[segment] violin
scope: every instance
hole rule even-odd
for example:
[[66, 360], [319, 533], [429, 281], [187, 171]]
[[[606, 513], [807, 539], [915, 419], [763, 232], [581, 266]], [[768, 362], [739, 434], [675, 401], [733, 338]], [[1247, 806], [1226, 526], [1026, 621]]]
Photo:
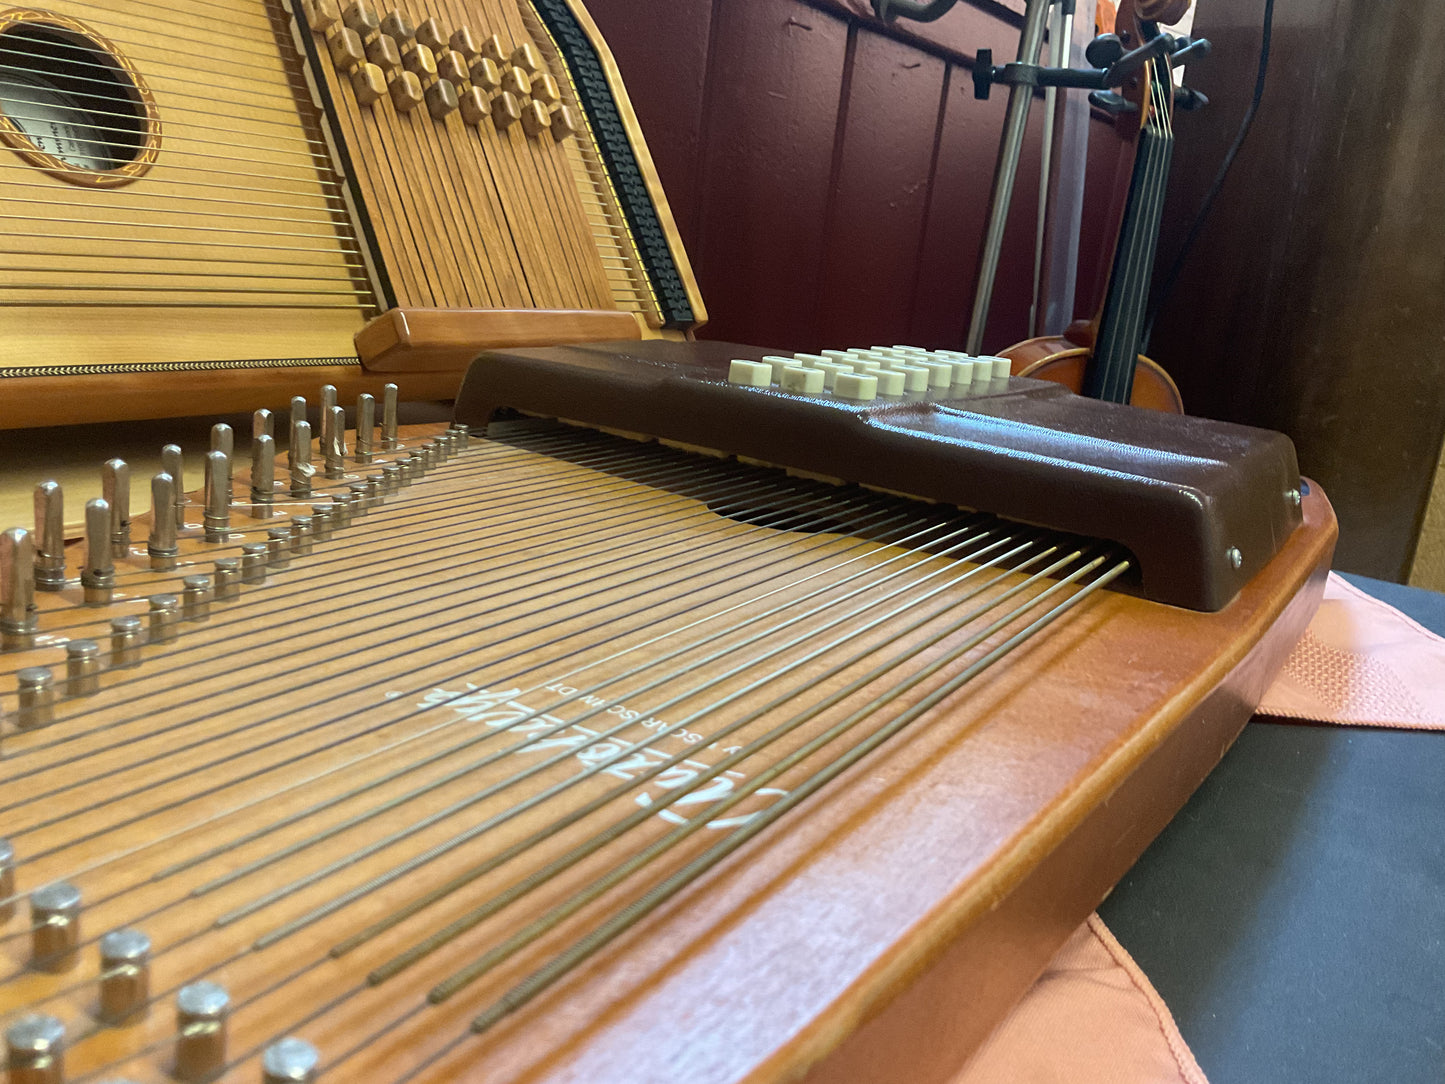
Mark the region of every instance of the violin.
[[[1172, 118], [1174, 99], [1170, 57], [1167, 52], [1147, 62], [1122, 86], [1118, 127], [1132, 145], [1134, 160], [1127, 194], [1124, 198], [1108, 282], [1100, 310], [1092, 320], [1074, 322], [1060, 335], [1034, 337], [997, 353], [1011, 360], [1013, 374], [1058, 382], [1085, 396], [1167, 412], [1184, 413], [1178, 386], [1161, 366], [1139, 352], [1173, 146]], [[1159, 23], [1175, 24], [1187, 12], [1190, 0], [1121, 0], [1115, 25], [1120, 44], [1130, 49], [1159, 36]]]

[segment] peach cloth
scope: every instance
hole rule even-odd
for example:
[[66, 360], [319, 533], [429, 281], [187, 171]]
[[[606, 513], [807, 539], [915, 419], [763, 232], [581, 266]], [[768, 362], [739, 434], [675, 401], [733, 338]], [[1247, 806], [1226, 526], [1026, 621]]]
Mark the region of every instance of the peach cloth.
[[[1030, 991], [955, 1079], [952, 1084], [1208, 1084], [1164, 1004], [1143, 973], [1095, 913], [1065, 944]], [[1445, 730], [1445, 640], [1331, 572], [1318, 613], [1259, 706], [1259, 714], [1323, 723]]]
[[1445, 729], [1445, 641], [1393, 608], [1331, 572], [1320, 609], [1257, 710], [1259, 714], [1325, 723], [1421, 729]]

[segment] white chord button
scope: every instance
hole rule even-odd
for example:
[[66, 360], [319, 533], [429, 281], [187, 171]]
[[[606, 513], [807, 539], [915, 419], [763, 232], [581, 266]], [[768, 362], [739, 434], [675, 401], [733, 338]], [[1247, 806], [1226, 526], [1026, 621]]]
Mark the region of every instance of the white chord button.
[[876, 398], [878, 390], [878, 380], [872, 376], [849, 372], [837, 374], [833, 390], [839, 397], [857, 401], [870, 401]]
[[910, 392], [922, 392], [926, 390], [929, 384], [930, 372], [926, 369], [918, 366], [906, 365], [896, 365], [892, 367], [892, 371], [901, 373], [905, 376], [906, 390]]
[[771, 383], [772, 367], [765, 363], [739, 359], [731, 361], [728, 376], [729, 383], [747, 386], [766, 387]]
[[821, 369], [792, 366], [781, 370], [780, 383], [783, 390], [796, 393], [815, 395], [824, 392], [825, 374]]
[[821, 371], [824, 375], [825, 387], [831, 390], [834, 386], [837, 376], [844, 374], [852, 374], [851, 366], [827, 361], [812, 362], [811, 368]]
[[873, 375], [877, 382], [878, 395], [894, 397], [904, 395], [906, 385], [906, 378], [904, 373], [896, 371], [880, 371]]
[[798, 364], [792, 357], [776, 356], [766, 356], [761, 360], [772, 367], [772, 375], [771, 379], [773, 383], [780, 383], [782, 369], [789, 367], [793, 367]]

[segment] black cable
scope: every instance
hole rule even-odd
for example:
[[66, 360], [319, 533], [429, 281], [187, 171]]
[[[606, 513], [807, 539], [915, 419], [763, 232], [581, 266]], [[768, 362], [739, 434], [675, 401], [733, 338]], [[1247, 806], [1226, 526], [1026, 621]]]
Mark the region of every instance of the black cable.
[[1141, 353], [1147, 353], [1154, 324], [1160, 310], [1167, 299], [1232, 165], [1255, 119], [1261, 100], [1265, 82], [1270, 50], [1274, 0], [1265, 0], [1263, 13], [1261, 42], [1257, 74], [1251, 101], [1233, 142], [1229, 148], [1177, 255], [1164, 279], [1147, 316], [1141, 340]]

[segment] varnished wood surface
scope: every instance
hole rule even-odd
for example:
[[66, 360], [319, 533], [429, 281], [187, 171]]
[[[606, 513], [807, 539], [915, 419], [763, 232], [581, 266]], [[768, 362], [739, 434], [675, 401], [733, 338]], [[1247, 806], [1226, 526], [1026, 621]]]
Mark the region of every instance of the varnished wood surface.
[[638, 322], [631, 312], [612, 310], [449, 309], [392, 309], [375, 319], [356, 335], [357, 352], [365, 368], [377, 372], [463, 371], [482, 350], [506, 346], [529, 346], [634, 339], [643, 337]]
[[[436, 1054], [415, 1080], [645, 1081], [789, 1080], [816, 1063], [819, 1079], [931, 1079], [956, 1064], [1216, 759], [1311, 611], [1333, 540], [1333, 519], [1317, 491], [1306, 502], [1306, 526], [1226, 611], [1212, 615], [1179, 612], [1111, 591], [1095, 595], [1008, 656], [558, 984], [484, 1036], [465, 1038], [466, 1024], [504, 988], [627, 897], [609, 897], [481, 984], [427, 1008], [421, 998], [432, 984], [607, 865], [602, 853], [509, 915], [465, 933], [451, 948], [369, 991], [355, 986], [368, 969], [475, 905], [503, 882], [493, 873], [359, 950], [328, 961], [324, 950], [500, 844], [455, 851], [264, 951], [246, 946], [285, 920], [510, 804], [488, 803], [368, 857], [345, 857], [450, 802], [478, 794], [478, 776], [463, 776], [229, 885], [187, 900], [182, 890], [400, 794], [405, 784], [384, 776], [420, 752], [441, 752], [488, 724], [484, 694], [473, 689], [469, 710], [416, 708], [442, 691], [518, 686], [515, 700], [541, 707], [566, 693], [540, 691], [580, 666], [616, 674], [618, 649], [644, 658], [685, 643], [697, 615], [728, 613], [723, 645], [767, 607], [821, 589], [835, 614], [844, 584], [799, 578], [851, 556], [850, 574], [908, 567], [902, 582], [970, 567], [849, 536], [780, 531], [722, 518], [676, 491], [703, 470], [707, 486], [748, 483], [750, 470], [568, 435], [563, 458], [484, 441], [201, 622], [186, 626], [175, 644], [147, 647], [139, 669], [105, 674], [99, 696], [62, 703], [50, 728], [20, 734], [7, 725], [2, 831], [16, 841], [22, 890], [69, 873], [95, 903], [86, 912], [87, 936], [140, 920], [159, 950], [152, 989], [202, 977], [224, 982], [239, 1001], [230, 1026], [235, 1063], [225, 1080], [253, 1080], [257, 1044], [293, 1032], [312, 1041], [345, 1078], [390, 1080]], [[902, 711], [1005, 634], [998, 633], [931, 678], [917, 668], [957, 639], [927, 647], [897, 619], [871, 631], [857, 626], [854, 646], [879, 652], [823, 678], [815, 664], [795, 673], [786, 648], [771, 665], [777, 675], [723, 716], [792, 690], [786, 711], [838, 689], [860, 670], [912, 645], [920, 650], [854, 696], [907, 687], [888, 713]], [[93, 945], [76, 971], [63, 977], [24, 972], [24, 933], [14, 922], [0, 932], [0, 1013], [41, 1002], [83, 1031], [93, 994]], [[149, 1084], [163, 1079], [173, 1025], [165, 1004], [138, 1023], [89, 1036], [67, 1054], [71, 1073], [110, 1068]], [[888, 1039], [890, 1002], [917, 1009], [931, 967], [961, 960], [972, 989], [968, 1023], [955, 1042]], [[605, 694], [645, 712], [671, 694], [684, 697], [665, 719], [742, 688], [719, 661], [675, 671], [652, 693], [634, 687], [635, 677]], [[210, 928], [217, 915], [325, 864], [347, 859], [312, 886], [229, 926]], [[600, 451], [683, 471], [663, 489], [578, 465]], [[377, 790], [248, 842], [243, 837], [273, 821], [363, 782]], [[79, 636], [108, 613], [57, 608], [58, 596], [42, 596], [50, 636]], [[175, 577], [123, 568], [123, 592], [109, 612], [127, 612]], [[1, 683], [23, 662], [54, 662], [54, 643], [0, 658]], [[149, 880], [167, 866], [235, 845], [180, 875]], [[720, 754], [706, 738], [716, 719], [693, 725], [701, 761]], [[535, 779], [530, 788], [573, 772], [569, 757]], [[529, 811], [502, 833], [506, 841], [539, 823]], [[457, 763], [455, 754], [417, 772], [428, 780]], [[188, 560], [205, 562], [217, 547], [188, 543]], [[642, 835], [653, 839], [669, 827], [660, 817], [643, 821]], [[826, 494], [833, 508], [871, 497]], [[508, 756], [496, 767], [514, 771], [527, 757]], [[356, 1047], [381, 1025], [399, 1029]], [[982, 596], [1019, 580], [1008, 573]]]

